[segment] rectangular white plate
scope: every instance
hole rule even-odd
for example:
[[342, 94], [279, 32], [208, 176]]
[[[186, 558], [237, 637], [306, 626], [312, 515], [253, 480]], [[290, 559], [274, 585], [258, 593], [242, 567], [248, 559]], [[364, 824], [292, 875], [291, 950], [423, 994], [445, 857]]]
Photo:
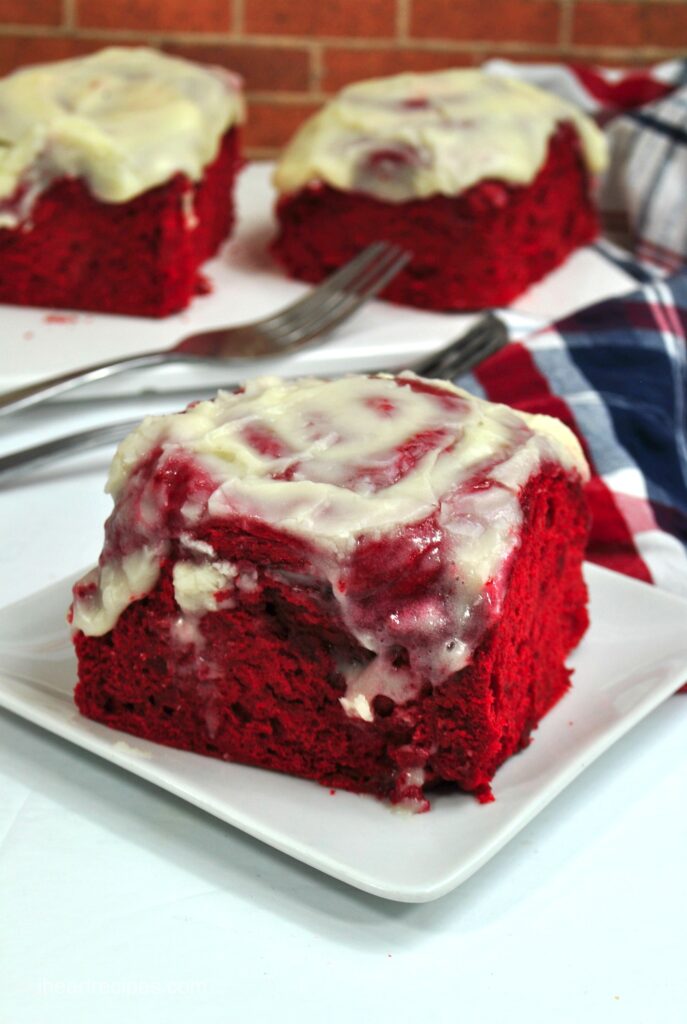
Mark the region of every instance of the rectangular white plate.
[[[274, 194], [269, 180], [272, 164], [251, 164], [240, 176], [237, 193], [237, 229], [232, 239], [204, 269], [214, 285], [211, 295], [195, 299], [187, 310], [167, 318], [155, 319], [1, 306], [0, 390], [12, 388], [95, 362], [172, 346], [186, 334], [204, 329], [241, 323], [272, 313], [306, 294], [310, 287], [287, 278], [269, 255], [269, 244], [276, 227], [273, 216]], [[131, 373], [80, 389], [71, 397], [91, 398], [97, 395], [127, 395], [144, 391], [190, 391], [214, 389], [258, 373], [310, 374], [399, 368], [459, 337], [474, 319], [474, 314], [439, 314], [377, 301], [371, 303], [324, 342], [281, 360], [262, 361], [219, 372], [214, 367], [178, 365]], [[637, 283], [588, 246], [573, 254], [563, 265], [516, 301], [512, 309], [534, 323], [560, 316], [598, 300], [633, 290]]]
[[626, 732], [687, 680], [687, 601], [588, 564], [592, 626], [571, 661], [575, 669], [573, 688], [542, 721], [529, 748], [503, 765], [494, 782], [495, 803], [480, 806], [473, 797], [458, 793], [435, 796], [431, 813], [415, 816], [394, 811], [374, 798], [330, 791], [316, 784], [267, 771], [218, 761], [145, 742], [88, 721], [77, 713], [71, 699], [76, 667], [65, 623], [71, 581], [64, 581], [0, 610], [0, 705], [15, 713], [173, 793], [272, 846], [340, 880], [381, 897], [408, 902], [431, 901], [458, 886], [506, 844], [573, 779]]

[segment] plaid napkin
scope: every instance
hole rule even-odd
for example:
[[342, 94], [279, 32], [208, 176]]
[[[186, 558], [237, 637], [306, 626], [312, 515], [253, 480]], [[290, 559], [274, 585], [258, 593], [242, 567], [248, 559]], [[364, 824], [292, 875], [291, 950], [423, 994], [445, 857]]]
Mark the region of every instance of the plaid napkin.
[[532, 333], [522, 341], [514, 341], [457, 382], [471, 392], [527, 411], [557, 416], [575, 431], [584, 448], [593, 472], [588, 492], [593, 519], [587, 557], [593, 562], [687, 596], [687, 269], [666, 280], [637, 269], [647, 282], [632, 294], [607, 300]]
[[668, 61], [652, 68], [628, 71], [552, 64], [521, 65], [495, 59], [484, 66], [489, 73], [518, 77], [571, 101], [604, 124], [610, 147], [610, 164], [600, 183], [599, 199], [606, 235], [634, 252], [639, 259], [672, 274], [687, 261], [687, 60]]

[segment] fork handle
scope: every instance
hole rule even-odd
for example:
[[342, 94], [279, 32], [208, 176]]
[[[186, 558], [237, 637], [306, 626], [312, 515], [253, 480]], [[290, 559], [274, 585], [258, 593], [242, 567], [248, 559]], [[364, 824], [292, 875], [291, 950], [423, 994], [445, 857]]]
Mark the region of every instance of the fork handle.
[[[60, 394], [84, 383], [107, 378], [128, 370], [158, 365], [169, 360], [169, 354], [159, 351], [135, 356], [131, 356], [92, 365], [83, 369], [63, 374], [0, 394], [0, 415], [24, 408]], [[184, 360], [184, 356], [179, 356], [179, 360]]]

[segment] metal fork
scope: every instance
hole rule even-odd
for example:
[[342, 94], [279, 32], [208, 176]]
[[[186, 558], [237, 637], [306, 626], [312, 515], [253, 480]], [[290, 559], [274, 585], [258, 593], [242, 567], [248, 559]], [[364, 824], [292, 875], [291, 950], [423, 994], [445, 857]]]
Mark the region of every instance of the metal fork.
[[[508, 340], [508, 333], [502, 321], [492, 314], [487, 314], [463, 335], [432, 356], [413, 364], [412, 369], [420, 375], [440, 379], [454, 379], [466, 373], [504, 346]], [[0, 482], [21, 471], [79, 451], [84, 451], [120, 441], [142, 422], [140, 418], [97, 427], [66, 436], [13, 453], [0, 458]]]
[[190, 335], [171, 348], [99, 363], [0, 394], [0, 415], [36, 404], [85, 383], [103, 379], [125, 371], [172, 362], [251, 360], [290, 353], [329, 333], [380, 291], [410, 259], [410, 254], [393, 244], [378, 242], [369, 246], [305, 297], [276, 314], [255, 322], [235, 327], [215, 329]]

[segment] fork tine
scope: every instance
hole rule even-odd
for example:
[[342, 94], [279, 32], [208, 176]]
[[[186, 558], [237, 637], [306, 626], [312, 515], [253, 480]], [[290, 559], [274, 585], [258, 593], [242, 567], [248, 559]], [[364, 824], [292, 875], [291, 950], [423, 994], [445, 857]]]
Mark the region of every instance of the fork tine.
[[449, 380], [468, 372], [475, 366], [496, 352], [508, 342], [508, 333], [504, 323], [491, 312], [483, 317], [462, 336], [448, 347], [412, 367], [415, 372], [425, 376]]
[[270, 328], [277, 327], [284, 318], [318, 304], [329, 294], [345, 289], [358, 273], [374, 262], [388, 250], [390, 244], [381, 241], [373, 243], [362, 250], [351, 260], [329, 276], [306, 296], [276, 313], [258, 322], [260, 328]]
[[300, 329], [307, 329], [313, 316], [318, 316], [336, 307], [346, 296], [360, 294], [372, 277], [385, 268], [406, 252], [396, 245], [385, 244], [385, 249], [380, 252], [373, 261], [359, 268], [356, 274], [349, 279], [345, 287], [331, 289], [308, 307], [303, 306], [298, 310], [286, 310], [281, 323], [275, 326], [281, 336], [286, 330], [289, 334]]
[[366, 247], [338, 270], [332, 274], [316, 289], [319, 294], [325, 294], [346, 289], [351, 286], [357, 275], [365, 271], [367, 267], [375, 264], [377, 260], [384, 258], [389, 251], [397, 248], [395, 245], [384, 240], [380, 240]]
[[486, 342], [476, 343], [469, 349], [457, 355], [455, 361], [452, 366], [443, 368], [433, 376], [449, 380], [453, 380], [469, 372], [503, 347], [507, 339], [493, 337]]
[[322, 308], [314, 311], [314, 316], [305, 323], [300, 323], [297, 328], [291, 328], [280, 337], [276, 339], [277, 343], [288, 345], [290, 336], [295, 333], [302, 343], [330, 330], [349, 317], [371, 297], [378, 293], [409, 259], [408, 253], [391, 253], [378, 264], [368, 269], [357, 284], [355, 291], [339, 293]]
[[475, 343], [465, 349], [459, 346], [459, 351], [453, 354], [452, 358], [444, 364], [433, 369], [416, 371], [422, 376], [447, 380], [453, 380], [465, 373], [488, 357], [499, 346], [494, 346], [490, 343], [484, 346], [480, 343]]
[[411, 253], [396, 246], [390, 250], [387, 258], [378, 262], [375, 266], [371, 266], [359, 279], [355, 287], [355, 294], [363, 299], [373, 296], [383, 289], [401, 268], [405, 266], [411, 258]]
[[289, 323], [273, 339], [275, 343], [286, 346], [290, 344], [290, 340], [294, 334], [301, 345], [324, 332], [332, 329], [353, 313], [371, 297], [378, 293], [410, 259], [410, 254], [398, 249], [391, 251], [379, 262], [365, 270], [355, 285], [355, 291], [340, 292], [315, 310], [311, 311], [313, 315], [305, 321], [299, 316], [294, 324]]

